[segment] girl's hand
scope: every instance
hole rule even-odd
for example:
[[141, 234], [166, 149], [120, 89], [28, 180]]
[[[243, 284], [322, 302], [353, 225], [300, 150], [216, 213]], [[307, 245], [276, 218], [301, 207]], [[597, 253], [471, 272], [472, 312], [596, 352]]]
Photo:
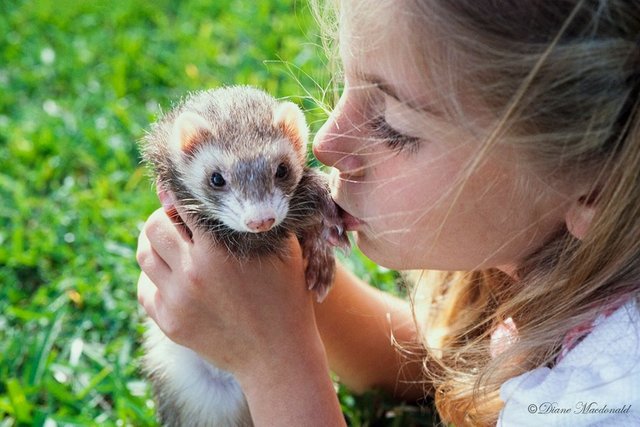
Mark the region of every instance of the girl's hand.
[[319, 426], [341, 426], [345, 424], [329, 374], [325, 351], [316, 326], [311, 292], [307, 291], [301, 249], [293, 236], [287, 243], [289, 257], [273, 256], [239, 262], [229, 255], [226, 249], [214, 246], [206, 237], [189, 224], [185, 226], [167, 194], [161, 192], [159, 196], [165, 209], [159, 209], [150, 216], [139, 238], [137, 258], [142, 270], [138, 284], [138, 298], [141, 305], [170, 339], [193, 350], [219, 367], [233, 373], [241, 385], [247, 399], [255, 425], [283, 426], [296, 425]]
[[138, 285], [138, 298], [141, 305], [170, 339], [195, 351], [221, 368], [234, 372], [240, 377], [246, 372], [253, 372], [257, 369], [270, 369], [297, 354], [304, 358], [310, 349], [318, 349], [319, 334], [316, 329], [311, 294], [305, 285], [303, 261], [298, 243], [294, 237], [287, 242], [289, 256], [282, 260], [274, 256], [239, 262], [227, 253], [226, 249], [214, 246], [207, 237], [188, 224], [190, 234], [174, 223], [178, 218], [168, 216], [170, 206], [152, 213], [139, 237], [137, 258], [142, 270]]

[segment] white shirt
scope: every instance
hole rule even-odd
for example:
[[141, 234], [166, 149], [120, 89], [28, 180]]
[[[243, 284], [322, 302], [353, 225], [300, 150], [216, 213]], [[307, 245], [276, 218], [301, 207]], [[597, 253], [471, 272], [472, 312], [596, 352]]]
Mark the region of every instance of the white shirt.
[[597, 319], [593, 330], [552, 368], [543, 367], [532, 370], [506, 381], [500, 388], [500, 397], [505, 403], [498, 420], [498, 427], [524, 426], [640, 426], [640, 313], [634, 300], [627, 303], [608, 316]]

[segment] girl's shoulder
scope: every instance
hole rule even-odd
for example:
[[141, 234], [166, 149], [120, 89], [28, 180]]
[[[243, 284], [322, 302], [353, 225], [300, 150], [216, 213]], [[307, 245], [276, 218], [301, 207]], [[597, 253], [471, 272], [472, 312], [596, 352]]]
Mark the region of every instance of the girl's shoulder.
[[552, 368], [544, 367], [535, 369], [505, 382], [500, 389], [500, 395], [505, 404], [498, 422], [501, 426], [554, 425], [640, 425], [640, 312], [635, 299], [620, 307], [608, 316], [598, 319], [593, 329]]

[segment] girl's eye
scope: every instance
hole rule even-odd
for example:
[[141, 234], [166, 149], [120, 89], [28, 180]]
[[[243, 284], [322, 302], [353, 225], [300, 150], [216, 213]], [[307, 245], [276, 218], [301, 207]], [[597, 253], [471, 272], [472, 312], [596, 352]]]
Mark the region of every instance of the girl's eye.
[[380, 115], [371, 120], [368, 124], [368, 126], [377, 138], [384, 140], [385, 144], [389, 146], [392, 149], [400, 151], [405, 148], [410, 148], [416, 145], [420, 140], [420, 138], [403, 134], [398, 131], [389, 125], [385, 119], [384, 116]]
[[216, 172], [214, 172], [211, 176], [210, 180], [212, 185], [217, 188], [220, 188], [225, 186], [226, 182], [224, 178], [220, 173]]
[[275, 175], [276, 178], [281, 179], [285, 178], [288, 174], [289, 171], [288, 170], [287, 166], [283, 163], [282, 163], [277, 167]]

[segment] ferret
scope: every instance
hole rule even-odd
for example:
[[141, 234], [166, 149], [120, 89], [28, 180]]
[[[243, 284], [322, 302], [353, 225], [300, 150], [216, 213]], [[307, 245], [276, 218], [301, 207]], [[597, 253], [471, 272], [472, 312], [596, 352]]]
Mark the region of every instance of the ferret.
[[[244, 262], [268, 254], [284, 255], [285, 241], [292, 234], [298, 238], [306, 261], [305, 280], [320, 301], [325, 298], [333, 280], [335, 269], [333, 245], [348, 250], [349, 244], [338, 210], [331, 197], [327, 180], [321, 172], [306, 165], [308, 130], [302, 111], [292, 102], [281, 102], [260, 90], [245, 86], [234, 86], [192, 93], [157, 121], [143, 139], [141, 149], [144, 161], [151, 166], [157, 185], [173, 193], [177, 204], [193, 224], [208, 236], [213, 244], [225, 246], [229, 253]], [[252, 422], [246, 401], [240, 386], [230, 373], [218, 369], [192, 351], [169, 340], [150, 319], [144, 341], [143, 368], [152, 383], [160, 422], [167, 426], [251, 426]]]

